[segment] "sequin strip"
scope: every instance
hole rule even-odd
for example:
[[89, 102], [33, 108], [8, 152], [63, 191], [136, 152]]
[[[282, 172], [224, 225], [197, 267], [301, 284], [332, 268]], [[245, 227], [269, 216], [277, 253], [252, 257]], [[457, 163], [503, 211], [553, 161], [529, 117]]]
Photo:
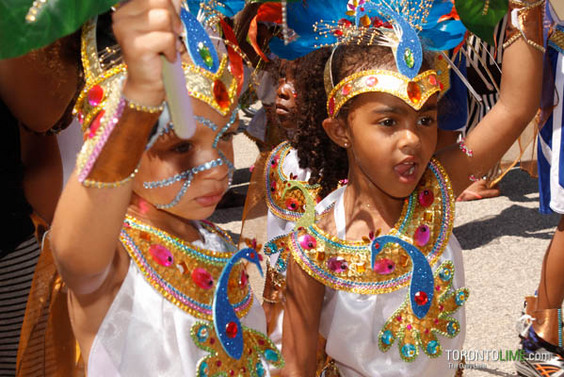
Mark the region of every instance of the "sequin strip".
[[156, 207], [160, 209], [167, 209], [177, 205], [188, 189], [195, 175], [201, 172], [220, 166], [224, 164], [223, 158], [220, 158], [204, 163], [166, 179], [157, 181], [145, 182], [143, 184], [144, 188], [148, 189], [152, 189], [166, 187], [180, 181], [185, 180], [181, 188], [173, 200], [167, 204], [155, 204]]
[[[184, 310], [192, 314], [203, 316], [208, 319], [211, 319], [212, 313], [212, 305], [205, 304], [191, 298], [179, 291], [160, 276], [149, 264], [144, 255], [142, 250], [137, 246], [131, 237], [127, 234], [124, 228], [120, 234], [121, 241], [128, 252], [151, 285], [161, 293], [167, 299]], [[138, 229], [146, 231], [150, 231], [179, 247], [179, 249], [192, 256], [209, 263], [220, 264], [226, 264], [232, 254], [226, 253], [226, 258], [218, 257], [211, 257], [200, 252], [196, 248], [192, 248], [151, 227], [138, 224], [130, 219], [127, 219], [124, 223], [134, 229]], [[244, 316], [249, 309], [252, 302], [252, 295], [250, 289], [242, 301], [233, 305], [234, 310], [241, 316]]]

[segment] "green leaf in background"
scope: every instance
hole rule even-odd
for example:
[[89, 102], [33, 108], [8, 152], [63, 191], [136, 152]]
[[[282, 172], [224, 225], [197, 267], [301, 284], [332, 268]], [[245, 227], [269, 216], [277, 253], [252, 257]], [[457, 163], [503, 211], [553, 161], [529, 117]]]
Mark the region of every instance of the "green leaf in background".
[[508, 0], [455, 0], [455, 7], [462, 23], [473, 33], [481, 39], [489, 44], [494, 45], [494, 28], [508, 11]]
[[33, 4], [33, 0], [0, 0], [0, 59], [20, 56], [30, 51], [47, 45], [62, 37], [74, 32], [87, 20], [108, 10], [113, 5], [119, 0], [37, 0], [38, 3], [44, 1], [45, 3], [38, 14], [35, 22], [29, 23], [25, 19], [29, 9]]

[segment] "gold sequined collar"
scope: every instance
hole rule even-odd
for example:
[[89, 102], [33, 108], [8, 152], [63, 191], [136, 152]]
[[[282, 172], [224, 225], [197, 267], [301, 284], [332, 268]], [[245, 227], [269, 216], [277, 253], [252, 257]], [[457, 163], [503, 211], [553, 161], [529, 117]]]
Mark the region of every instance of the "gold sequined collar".
[[[283, 238], [278, 241], [284, 243], [280, 248], [288, 248], [299, 265], [311, 276], [331, 288], [365, 294], [379, 294], [394, 291], [406, 286], [410, 281], [412, 273], [412, 262], [406, 251], [396, 244], [387, 244], [375, 260], [374, 269], [371, 268], [371, 255], [370, 240], [356, 241], [346, 241], [330, 235], [321, 230], [318, 226], [314, 225], [295, 232], [288, 238]], [[406, 199], [400, 218], [388, 234], [398, 237], [417, 247], [424, 254], [431, 267], [435, 264], [445, 249], [452, 231], [454, 214], [454, 197], [449, 178], [437, 160], [433, 159], [414, 192]]]
[[[161, 294], [170, 301], [185, 311], [197, 318], [208, 320], [212, 320], [212, 305], [217, 282], [225, 265], [231, 257], [236, 249], [231, 239], [224, 231], [210, 223], [201, 222], [202, 226], [207, 230], [220, 236], [232, 251], [226, 252], [203, 249], [181, 240], [159, 229], [143, 223], [131, 216], [126, 216], [119, 239], [148, 282]], [[252, 295], [243, 263], [238, 263], [232, 270], [228, 291], [229, 299], [239, 317], [243, 317], [248, 311], [252, 303]]]

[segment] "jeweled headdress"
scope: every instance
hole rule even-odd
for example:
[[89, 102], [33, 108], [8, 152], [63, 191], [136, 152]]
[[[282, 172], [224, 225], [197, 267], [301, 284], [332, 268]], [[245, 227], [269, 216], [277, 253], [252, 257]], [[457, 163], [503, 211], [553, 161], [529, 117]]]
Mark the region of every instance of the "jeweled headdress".
[[[216, 9], [223, 9], [227, 6], [214, 0], [201, 5], [197, 12], [197, 16], [190, 12], [188, 4], [184, 3], [181, 9], [181, 19], [185, 27], [184, 40], [186, 48], [191, 58], [191, 63], [182, 62], [182, 69], [186, 83], [187, 94], [206, 103], [223, 116], [229, 114], [235, 103], [243, 82], [243, 55], [238, 47], [234, 34], [229, 25], [222, 20], [223, 15]], [[119, 55], [119, 46], [108, 47], [100, 53], [97, 48], [96, 37], [96, 23], [91, 21], [84, 25], [81, 51], [85, 80], [85, 86], [76, 103], [74, 113], [83, 125], [83, 129], [91, 128], [86, 137], [95, 135], [97, 123], [103, 115], [102, 111], [111, 92], [126, 77], [126, 67]], [[222, 37], [210, 37], [210, 35], [222, 33]], [[195, 4], [190, 4], [193, 9]]]

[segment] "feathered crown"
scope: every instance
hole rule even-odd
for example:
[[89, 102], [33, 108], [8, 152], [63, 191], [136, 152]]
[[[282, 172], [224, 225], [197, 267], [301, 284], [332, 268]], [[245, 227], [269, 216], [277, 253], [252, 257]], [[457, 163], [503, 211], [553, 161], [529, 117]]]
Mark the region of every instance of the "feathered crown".
[[[233, 30], [223, 19], [223, 15], [220, 11], [236, 12], [238, 7], [230, 2], [220, 3], [214, 0], [204, 3], [191, 1], [183, 3], [180, 16], [185, 28], [183, 38], [192, 63], [183, 62], [182, 66], [187, 85], [186, 88], [189, 95], [206, 103], [222, 115], [227, 115], [235, 103], [243, 82], [243, 65], [244, 55], [239, 48]], [[99, 54], [96, 39], [96, 21], [89, 21], [83, 27], [81, 47], [81, 55], [84, 72], [85, 85], [76, 102], [74, 113], [83, 125], [83, 129], [90, 127], [92, 133], [96, 131], [95, 120], [101, 118], [105, 102], [112, 90], [118, 90], [117, 85], [122, 82], [128, 72], [121, 58], [119, 46], [108, 47]], [[198, 5], [197, 16], [190, 12], [190, 8], [194, 9]], [[222, 38], [209, 35], [222, 33]]]

